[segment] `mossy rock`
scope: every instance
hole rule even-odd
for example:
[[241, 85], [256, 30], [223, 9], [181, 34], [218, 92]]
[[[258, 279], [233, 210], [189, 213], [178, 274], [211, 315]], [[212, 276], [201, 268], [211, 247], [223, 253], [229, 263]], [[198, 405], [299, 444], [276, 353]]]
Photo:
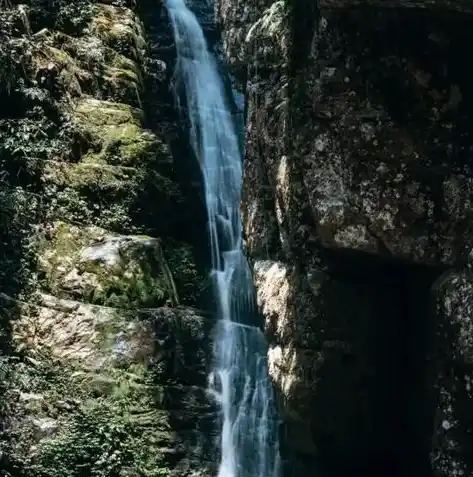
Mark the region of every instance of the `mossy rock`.
[[49, 220], [66, 219], [87, 224], [96, 224], [115, 230], [123, 230], [131, 225], [130, 210], [136, 204], [143, 177], [136, 169], [86, 163], [72, 164], [55, 161], [50, 161], [45, 164], [42, 179], [45, 197], [49, 200], [46, 216]]
[[[138, 319], [134, 313], [59, 299], [46, 295], [38, 296], [38, 305], [21, 302], [0, 294], [0, 313], [15, 312], [14, 343], [24, 359], [11, 366], [11, 384], [17, 398], [9, 404], [15, 416], [14, 428], [10, 429], [9, 442], [5, 455], [28, 475], [34, 477], [59, 477], [88, 475], [113, 476], [123, 465], [143, 475], [160, 477], [166, 475], [167, 463], [165, 458], [168, 449], [179, 444], [168, 420], [168, 411], [156, 407], [155, 393], [147, 367], [154, 353], [152, 322]], [[124, 339], [132, 351], [125, 355], [118, 349]]]
[[[8, 401], [15, 422], [8, 435], [9, 444], [3, 453], [27, 475], [33, 477], [66, 477], [87, 475], [116, 476], [123, 467], [133, 475], [166, 476], [176, 464], [183, 465], [190, 454], [197, 463], [208, 451], [211, 438], [205, 431], [195, 430], [197, 424], [213, 427], [213, 408], [203, 387], [157, 385], [156, 379], [165, 378], [153, 372], [154, 368], [167, 369], [177, 381], [190, 374], [194, 380], [198, 369], [201, 383], [206, 384], [206, 362], [210, 359], [209, 334], [212, 323], [202, 319], [190, 308], [162, 308], [151, 310], [129, 311], [81, 303], [42, 294], [37, 296], [35, 304], [21, 302], [0, 294], [0, 313], [10, 313], [14, 318], [13, 342], [23, 359], [12, 364], [10, 388], [14, 388], [16, 399]], [[192, 469], [181, 470], [176, 475], [192, 475]], [[123, 353], [123, 341], [130, 348], [128, 353]]]
[[33, 50], [32, 60], [34, 68], [33, 73], [39, 80], [40, 84], [46, 84], [53, 81], [59, 84], [70, 95], [79, 97], [84, 94], [89, 94], [111, 100], [128, 102], [134, 104], [140, 104], [139, 95], [142, 89], [143, 81], [140, 68], [137, 62], [121, 54], [112, 48], [106, 45], [98, 38], [93, 36], [76, 38], [60, 32], [56, 32], [45, 29], [41, 32], [40, 39]]
[[93, 80], [93, 75], [88, 71], [82, 68], [78, 62], [65, 50], [49, 45], [47, 40], [38, 43], [35, 47], [32, 55], [33, 73], [40, 85], [50, 87], [53, 82], [60, 84], [71, 96], [78, 97], [84, 93], [92, 90], [86, 86], [91, 84]]
[[182, 200], [179, 186], [166, 177], [145, 168], [118, 166], [89, 162], [73, 164], [56, 161], [47, 161], [44, 166], [42, 180], [45, 196], [49, 201], [46, 217], [50, 220], [59, 219], [98, 225], [116, 231], [130, 231], [133, 223], [147, 223], [162, 227], [158, 232], [164, 231], [169, 220], [176, 213], [176, 207]]
[[155, 166], [169, 166], [172, 162], [172, 157], [168, 146], [153, 133], [142, 129], [141, 124], [143, 117], [142, 111], [124, 104], [90, 99], [86, 99], [78, 103], [74, 111], [74, 117], [78, 126], [88, 140], [90, 147], [86, 152], [83, 160], [87, 162], [95, 162], [126, 166], [143, 166], [151, 163]]
[[96, 36], [102, 40], [105, 44], [112, 47], [126, 56], [137, 60], [142, 58], [145, 47], [144, 32], [143, 28], [133, 11], [127, 8], [112, 6], [114, 5], [96, 4], [94, 8], [91, 21], [88, 27], [88, 32], [92, 35]]
[[111, 235], [106, 230], [96, 227], [75, 226], [62, 222], [57, 222], [42, 233], [40, 241], [38, 267], [41, 286], [47, 291], [65, 297], [69, 297], [100, 305], [125, 308], [154, 307], [167, 303], [176, 305], [179, 300], [173, 277], [164, 257], [160, 240], [144, 236], [129, 236]]

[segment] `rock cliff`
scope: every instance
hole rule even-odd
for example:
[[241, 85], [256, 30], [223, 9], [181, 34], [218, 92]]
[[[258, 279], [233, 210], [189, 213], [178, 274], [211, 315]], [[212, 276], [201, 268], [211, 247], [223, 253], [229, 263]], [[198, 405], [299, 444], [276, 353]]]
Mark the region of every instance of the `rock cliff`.
[[471, 169], [473, 104], [471, 70], [465, 63], [472, 40], [471, 4], [467, 1], [396, 1], [216, 0], [216, 13], [223, 35], [223, 49], [246, 97], [245, 193], [242, 206], [247, 251], [253, 265], [258, 300], [270, 342], [270, 371], [278, 392], [283, 423], [282, 438], [288, 475], [426, 475], [444, 476], [473, 475], [471, 321], [472, 179]]
[[153, 477], [203, 475], [214, 465], [213, 423], [216, 409], [206, 393], [210, 330], [213, 323], [208, 313], [200, 312], [207, 285], [202, 238], [205, 234], [205, 215], [199, 192], [186, 170], [190, 159], [176, 117], [169, 84], [172, 68], [169, 25], [161, 9], [155, 2], [33, 0], [24, 3], [0, 1], [0, 233], [2, 245], [0, 249], [0, 474], [7, 476], [53, 477], [90, 476], [144, 476]]

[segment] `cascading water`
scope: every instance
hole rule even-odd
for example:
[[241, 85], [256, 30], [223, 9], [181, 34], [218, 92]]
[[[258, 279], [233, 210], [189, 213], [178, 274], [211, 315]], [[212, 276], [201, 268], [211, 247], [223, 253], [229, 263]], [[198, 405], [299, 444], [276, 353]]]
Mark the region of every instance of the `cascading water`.
[[221, 458], [218, 477], [277, 477], [279, 473], [279, 457], [276, 416], [272, 390], [267, 371], [266, 342], [263, 333], [255, 324], [255, 307], [251, 275], [242, 247], [242, 228], [239, 210], [242, 184], [242, 165], [238, 139], [216, 63], [209, 51], [203, 32], [196, 17], [188, 8], [183, 0], [166, 0], [173, 29], [177, 52], [175, 84], [177, 98], [184, 96], [186, 114], [189, 124], [191, 144], [200, 163], [204, 181], [212, 262], [212, 273], [218, 306], [218, 320], [215, 332], [215, 366], [210, 378], [213, 390], [218, 399], [222, 411]]

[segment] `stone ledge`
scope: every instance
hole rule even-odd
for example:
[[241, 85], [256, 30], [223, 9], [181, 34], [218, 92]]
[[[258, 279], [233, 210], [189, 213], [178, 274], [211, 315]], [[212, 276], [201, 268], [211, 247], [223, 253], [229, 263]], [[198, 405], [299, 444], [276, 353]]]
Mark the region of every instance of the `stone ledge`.
[[[192, 308], [183, 307], [129, 310], [86, 304], [71, 300], [59, 299], [53, 296], [40, 293], [36, 295], [36, 302], [32, 303], [16, 300], [2, 293], [0, 297], [0, 311], [10, 313], [11, 322], [13, 327], [13, 343], [32, 357], [46, 353], [51, 354], [57, 358], [79, 362], [82, 368], [94, 371], [116, 363], [124, 359], [128, 362], [164, 363], [174, 368], [178, 383], [180, 375], [184, 379], [182, 384], [200, 384], [206, 382], [207, 354], [206, 339], [211, 329], [211, 322], [205, 323]], [[185, 381], [195, 372], [201, 378], [190, 382]]]

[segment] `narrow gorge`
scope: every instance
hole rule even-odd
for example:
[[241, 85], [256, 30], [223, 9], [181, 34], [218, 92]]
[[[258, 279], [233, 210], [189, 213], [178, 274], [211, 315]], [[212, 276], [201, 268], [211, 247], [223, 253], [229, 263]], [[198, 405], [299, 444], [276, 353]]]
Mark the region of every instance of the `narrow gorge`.
[[0, 0], [0, 477], [346, 477], [473, 477], [473, 108], [473, 72], [467, 63], [473, 39], [473, 4], [472, 0], [41, 0]]

